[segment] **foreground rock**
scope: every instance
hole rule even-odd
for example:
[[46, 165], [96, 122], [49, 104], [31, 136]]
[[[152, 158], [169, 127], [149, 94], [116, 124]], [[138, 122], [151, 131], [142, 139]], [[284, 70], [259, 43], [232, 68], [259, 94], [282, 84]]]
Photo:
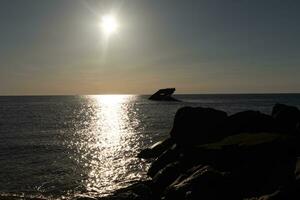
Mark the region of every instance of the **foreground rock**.
[[233, 196], [227, 194], [234, 193], [230, 190], [229, 185], [230, 181], [229, 177], [226, 172], [221, 172], [217, 170], [210, 166], [200, 165], [189, 170], [184, 174], [180, 176], [166, 189], [165, 194], [165, 199], [208, 199], [226, 199]]
[[254, 111], [248, 110], [250, 111], [245, 111], [234, 114], [228, 117], [228, 118], [225, 124], [224, 131], [227, 132], [227, 135], [231, 135], [240, 133], [244, 132], [248, 133], [269, 132], [275, 132], [278, 130], [278, 126], [275, 119], [272, 116], [264, 114], [258, 111]]
[[294, 133], [300, 133], [300, 111], [297, 107], [284, 105], [285, 104], [276, 104], [273, 109], [272, 112], [272, 116], [276, 121], [277, 122], [281, 132]]
[[150, 183], [147, 181], [142, 181], [144, 182], [137, 183], [130, 186], [126, 188], [115, 191], [113, 195], [101, 198], [99, 199], [104, 200], [152, 200], [153, 198], [153, 194], [149, 186]]
[[174, 146], [174, 140], [172, 138], [168, 138], [164, 140], [156, 143], [150, 147], [143, 150], [137, 155], [140, 158], [148, 159], [151, 158], [155, 158], [159, 157], [162, 153], [169, 149], [173, 144]]
[[172, 147], [163, 153], [156, 159], [153, 161], [149, 169], [147, 174], [151, 177], [154, 177], [156, 174], [158, 172], [169, 164], [173, 162], [175, 162], [179, 159], [181, 151], [179, 150], [181, 149], [176, 146], [178, 145], [173, 145]]
[[242, 200], [248, 199], [257, 200], [263, 200], [300, 199], [300, 137], [299, 126], [300, 112], [297, 107], [276, 104], [273, 109], [272, 115], [268, 115], [255, 111], [245, 111], [229, 116], [225, 112], [209, 108], [199, 108], [184, 107], [177, 111], [169, 138], [140, 153], [139, 158], [155, 158], [148, 171], [148, 175], [153, 179], [147, 182], [141, 182], [122, 190], [118, 191], [113, 195], [104, 199], [149, 199], [153, 200], [160, 199], [169, 200], [173, 199], [186, 200], [196, 200], [200, 199], [211, 200], [223, 199]]
[[170, 135], [179, 146], [187, 146], [194, 145], [203, 144], [215, 141], [224, 137], [224, 133], [222, 132], [222, 128], [224, 125], [227, 118], [227, 113], [217, 110], [210, 108], [205, 108], [199, 107], [195, 108], [189, 107], [183, 107], [178, 110], [175, 116], [173, 127], [170, 133]]

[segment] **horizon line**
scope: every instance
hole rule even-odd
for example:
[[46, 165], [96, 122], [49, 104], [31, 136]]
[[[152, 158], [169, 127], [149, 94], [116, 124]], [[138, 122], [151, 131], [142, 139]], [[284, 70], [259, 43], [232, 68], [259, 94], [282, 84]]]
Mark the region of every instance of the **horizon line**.
[[[133, 95], [142, 96], [153, 95], [151, 94], [142, 94], [124, 93], [102, 93], [97, 94], [8, 94], [0, 95], [0, 97], [14, 97], [29, 96], [27, 97], [34, 96], [84, 96], [111, 95]], [[244, 92], [236, 93], [225, 93], [227, 92], [221, 93], [207, 93], [203, 92], [205, 93], [179, 93], [173, 94], [173, 96], [180, 95], [267, 95], [294, 94], [300, 94], [300, 92], [252, 92], [248, 93]]]

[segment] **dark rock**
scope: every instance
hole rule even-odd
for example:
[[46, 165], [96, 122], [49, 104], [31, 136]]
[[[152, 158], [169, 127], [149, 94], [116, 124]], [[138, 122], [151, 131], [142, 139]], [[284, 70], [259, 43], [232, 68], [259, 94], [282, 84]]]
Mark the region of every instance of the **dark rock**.
[[277, 104], [273, 107], [272, 114], [273, 118], [277, 121], [276, 122], [280, 127], [281, 131], [286, 132], [300, 132], [300, 126], [299, 128], [300, 122], [300, 111], [297, 107], [284, 105], [285, 104]]
[[277, 191], [274, 192], [274, 193], [267, 195], [265, 195], [259, 198], [259, 200], [280, 200], [285, 199], [284, 197], [285, 195], [279, 190]]
[[175, 92], [175, 88], [167, 88], [165, 89], [161, 89], [159, 90], [151, 96], [149, 98], [150, 100], [161, 101], [180, 101], [172, 97], [172, 94]]
[[143, 150], [137, 155], [140, 158], [148, 159], [151, 158], [155, 158], [159, 157], [162, 153], [171, 147], [174, 143], [173, 139], [169, 138], [168, 138], [164, 140], [156, 143], [150, 147]]
[[244, 199], [247, 200], [299, 200], [300, 198], [299, 194], [299, 190], [300, 188], [298, 188], [298, 191], [285, 191], [280, 189], [272, 193], [258, 197]]
[[237, 191], [240, 191], [246, 197], [258, 196], [270, 193], [276, 190], [280, 187], [285, 187], [294, 182], [295, 158], [295, 148], [297, 144], [295, 137], [288, 137], [284, 134], [274, 133], [248, 133], [246, 134], [242, 134], [230, 136], [216, 143], [202, 145], [197, 148], [189, 149], [183, 153], [182, 162], [190, 166], [198, 164], [209, 165], [222, 171], [227, 171], [231, 173], [232, 181], [234, 183], [238, 183], [235, 187]]
[[260, 197], [256, 197], [244, 199], [247, 200], [282, 200], [287, 199], [282, 195], [282, 191], [278, 190], [270, 194], [264, 195]]
[[300, 184], [300, 157], [298, 157], [297, 160], [295, 170], [295, 177], [297, 181], [299, 181]]
[[258, 111], [244, 111], [232, 115], [228, 117], [225, 127], [228, 134], [229, 135], [241, 133], [248, 133], [267, 132], [273, 132], [277, 130], [277, 125], [274, 119], [270, 116], [262, 113]]
[[192, 174], [183, 178], [181, 177], [169, 186], [166, 191], [165, 196], [166, 200], [177, 199], [183, 199], [187, 198], [192, 199], [205, 199], [209, 200], [216, 199], [226, 199], [230, 196], [227, 194], [232, 194], [230, 199], [235, 199], [232, 190], [229, 189], [228, 174], [223, 172], [218, 171], [209, 166], [202, 166], [197, 168]]
[[178, 184], [192, 175], [192, 174], [201, 169], [204, 167], [209, 167], [206, 165], [198, 164], [200, 165], [196, 165], [192, 166], [184, 171], [172, 184], [173, 185], [174, 185]]
[[148, 174], [153, 179], [146, 183], [140, 183], [118, 191], [107, 199], [166, 199], [193, 200], [204, 199], [209, 200], [224, 199], [239, 200], [243, 199], [254, 200], [300, 199], [300, 162], [296, 157], [300, 157], [299, 134], [285, 134], [295, 132], [299, 123], [298, 108], [278, 104], [274, 107], [272, 117], [256, 111], [246, 111], [229, 116], [224, 112], [209, 108], [197, 108], [185, 107], [178, 110], [175, 117], [173, 127], [170, 134], [171, 138], [157, 144], [147, 150], [142, 151], [138, 156], [146, 158], [157, 157], [149, 168]]
[[157, 193], [158, 197], [164, 190], [164, 189], [177, 179], [179, 176], [181, 171], [180, 168], [180, 164], [177, 162], [169, 164], [168, 165], [157, 173], [156, 174], [153, 178], [152, 181], [153, 181], [152, 185], [152, 189], [156, 195]]
[[164, 168], [169, 164], [178, 160], [180, 153], [180, 151], [176, 145], [173, 145], [172, 148], [171, 148], [166, 151], [160, 156], [155, 160], [152, 163], [149, 169], [147, 174], [151, 177], [154, 177], [158, 171], [159, 171]]
[[115, 193], [111, 195], [106, 197], [101, 198], [98, 200], [152, 200], [152, 192], [148, 185], [149, 185], [149, 182], [145, 181], [147, 182], [141, 182], [137, 183], [125, 188], [120, 189], [114, 192]]
[[228, 163], [227, 165], [235, 176], [236, 182], [240, 182], [241, 189], [246, 196], [256, 196], [273, 192], [280, 187], [283, 187], [288, 185], [294, 181], [294, 174], [296, 158], [295, 155], [295, 144], [293, 139], [280, 134], [262, 133], [255, 134], [241, 135], [244, 137], [240, 137], [239, 148], [232, 152], [227, 157]]
[[227, 116], [225, 112], [217, 110], [210, 108], [205, 108], [199, 107], [195, 108], [189, 107], [183, 107], [178, 110], [175, 116], [173, 127], [170, 134], [177, 144], [181, 146], [186, 146], [203, 144], [216, 141], [224, 137], [224, 131], [221, 131], [221, 127], [223, 126]]

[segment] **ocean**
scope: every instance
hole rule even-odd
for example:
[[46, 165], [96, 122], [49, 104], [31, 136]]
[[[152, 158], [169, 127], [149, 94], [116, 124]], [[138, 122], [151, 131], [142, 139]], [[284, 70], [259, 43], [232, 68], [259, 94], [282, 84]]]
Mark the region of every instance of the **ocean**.
[[78, 96], [0, 96], [0, 199], [5, 197], [14, 199], [25, 197], [31, 198], [66, 199], [78, 196], [99, 196], [106, 195], [116, 189], [127, 186], [138, 180], [146, 179], [146, 172], [149, 166], [147, 161], [136, 158], [137, 153], [141, 150], [168, 136], [172, 125], [174, 116], [178, 108], [185, 106], [195, 106], [211, 107], [223, 110], [231, 114], [248, 109], [257, 110], [266, 113], [271, 113], [272, 107], [275, 103], [283, 103], [300, 107], [300, 94], [225, 94], [221, 95], [174, 95], [183, 102], [157, 102], [148, 100], [148, 95], [112, 95]]

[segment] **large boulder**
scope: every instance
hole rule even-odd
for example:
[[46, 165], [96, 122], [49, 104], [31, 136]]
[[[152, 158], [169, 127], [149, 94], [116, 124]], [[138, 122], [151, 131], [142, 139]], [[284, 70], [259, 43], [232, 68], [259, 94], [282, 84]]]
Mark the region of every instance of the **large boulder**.
[[227, 117], [227, 113], [222, 111], [209, 108], [195, 107], [197, 108], [187, 107], [183, 107], [178, 110], [175, 116], [173, 127], [170, 133], [171, 136], [174, 140], [179, 146], [186, 146], [203, 144], [215, 141], [223, 137], [224, 136], [221, 128], [224, 124]]
[[299, 181], [300, 184], [300, 157], [298, 157], [297, 160], [296, 167], [295, 168], [295, 172], [296, 180]]
[[226, 124], [226, 128], [225, 129], [228, 134], [229, 135], [248, 132], [248, 133], [267, 132], [273, 132], [277, 130], [277, 125], [274, 119], [270, 116], [262, 113], [258, 111], [252, 111], [248, 110], [250, 111], [245, 111], [234, 114], [228, 117]]
[[230, 184], [229, 178], [227, 173], [219, 171], [209, 166], [204, 166], [200, 165], [192, 169], [185, 174], [180, 177], [166, 189], [165, 194], [165, 199], [169, 200], [178, 199], [205, 199], [209, 200], [222, 199], [226, 199], [230, 196], [233, 200], [235, 195], [229, 188]]
[[272, 112], [272, 116], [276, 121], [276, 122], [279, 126], [281, 131], [284, 132], [300, 132], [299, 126], [300, 124], [300, 111], [297, 107], [285, 105], [283, 104], [276, 104], [273, 108]]
[[235, 183], [235, 189], [243, 194], [245, 198], [249, 197], [258, 196], [271, 193], [279, 188], [288, 186], [295, 181], [294, 173], [296, 158], [296, 153], [297, 141], [294, 136], [290, 137], [285, 134], [273, 133], [242, 133], [244, 134], [233, 135], [215, 143], [201, 145], [184, 151], [180, 161], [186, 165], [208, 165], [219, 170], [229, 172], [231, 173], [232, 183]]
[[299, 200], [300, 198], [300, 194], [299, 196], [300, 191], [299, 188], [286, 188], [282, 189], [279, 189], [269, 194], [268, 194], [258, 197], [248, 198], [244, 200]]
[[281, 190], [277, 190], [272, 193], [268, 194], [258, 197], [254, 197], [245, 199], [246, 200], [282, 200], [286, 199], [293, 200], [297, 200], [293, 198], [287, 198], [286, 194], [284, 194]]
[[[295, 178], [294, 174], [296, 159], [296, 152], [297, 142], [295, 141], [295, 137], [289, 137], [284, 134], [274, 133], [249, 133], [247, 134], [242, 134], [231, 136], [215, 144], [206, 145], [206, 148], [212, 148], [219, 149], [220, 155], [211, 160], [217, 167], [223, 170], [230, 171], [234, 180], [239, 183], [239, 191], [243, 191], [245, 197], [257, 196], [270, 193], [282, 187], [285, 187], [294, 182]], [[227, 149], [227, 145], [235, 147]]]
[[153, 161], [149, 168], [147, 173], [150, 177], [154, 177], [160, 170], [164, 168], [169, 164], [177, 161], [180, 155], [180, 151], [178, 147], [175, 145], [174, 144], [171, 148], [166, 151], [156, 159]]
[[169, 163], [165, 168], [162, 169], [153, 177], [152, 182], [152, 189], [157, 196], [160, 196], [167, 186], [168, 186], [178, 178], [181, 172], [181, 167], [179, 162]]
[[174, 142], [172, 138], [167, 138], [166, 140], [160, 141], [156, 143], [150, 147], [142, 150], [137, 156], [140, 158], [148, 159], [151, 158], [156, 158], [160, 156], [163, 152], [167, 150], [173, 145], [174, 145]]

